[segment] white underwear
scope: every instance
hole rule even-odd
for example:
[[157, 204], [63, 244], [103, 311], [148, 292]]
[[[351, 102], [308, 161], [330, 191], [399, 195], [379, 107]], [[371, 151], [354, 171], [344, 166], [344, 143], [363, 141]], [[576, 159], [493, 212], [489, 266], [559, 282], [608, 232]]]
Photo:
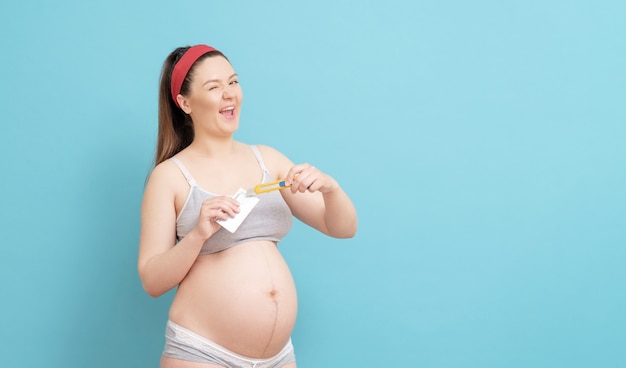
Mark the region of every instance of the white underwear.
[[246, 357], [235, 353], [201, 336], [168, 320], [167, 324], [165, 337], [166, 341], [163, 355], [171, 358], [195, 362], [216, 364], [231, 368], [267, 368], [280, 367], [296, 361], [293, 346], [291, 340], [285, 346], [276, 356], [265, 359], [255, 359]]

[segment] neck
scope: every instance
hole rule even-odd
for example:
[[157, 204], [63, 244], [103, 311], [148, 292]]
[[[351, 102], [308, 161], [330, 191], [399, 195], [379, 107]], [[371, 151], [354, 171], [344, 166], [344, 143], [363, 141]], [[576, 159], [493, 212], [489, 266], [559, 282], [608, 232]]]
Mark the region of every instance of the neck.
[[209, 138], [205, 137], [196, 137], [190, 145], [189, 147], [192, 152], [197, 155], [212, 158], [217, 158], [227, 156], [233, 153], [235, 149], [235, 142], [232, 137], [222, 138], [213, 137]]

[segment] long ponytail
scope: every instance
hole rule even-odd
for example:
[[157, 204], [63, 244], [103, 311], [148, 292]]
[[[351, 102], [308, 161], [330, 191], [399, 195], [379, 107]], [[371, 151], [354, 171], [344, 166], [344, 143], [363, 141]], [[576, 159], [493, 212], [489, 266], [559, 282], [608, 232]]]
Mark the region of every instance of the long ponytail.
[[[174, 67], [189, 47], [179, 47], [169, 54], [164, 63], [161, 72], [158, 102], [158, 128], [157, 147], [155, 157], [155, 166], [175, 155], [193, 142], [194, 135], [193, 124], [190, 116], [177, 106], [171, 96], [171, 78]], [[225, 57], [220, 51], [212, 51], [205, 54], [198, 59], [190, 69], [182, 85], [180, 93], [184, 95], [188, 93], [190, 86], [194, 68], [197, 63], [207, 57], [218, 55]]]

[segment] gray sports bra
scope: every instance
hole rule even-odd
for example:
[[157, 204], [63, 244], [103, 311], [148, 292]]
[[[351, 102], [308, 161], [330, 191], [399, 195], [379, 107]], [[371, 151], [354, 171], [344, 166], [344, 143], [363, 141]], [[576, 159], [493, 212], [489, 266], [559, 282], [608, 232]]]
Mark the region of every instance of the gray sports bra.
[[[259, 201], [234, 233], [222, 228], [205, 241], [199, 254], [209, 254], [218, 252], [248, 241], [265, 240], [279, 242], [290, 230], [292, 223], [292, 213], [278, 190], [258, 195]], [[190, 190], [185, 203], [176, 220], [177, 241], [183, 239], [193, 228], [197, 222], [201, 206], [204, 201], [218, 195], [207, 191], [198, 186], [193, 178], [183, 164], [176, 157], [170, 158], [180, 169], [190, 186]], [[263, 160], [256, 146], [250, 146], [256, 157], [263, 172], [263, 183], [272, 179], [264, 164]]]

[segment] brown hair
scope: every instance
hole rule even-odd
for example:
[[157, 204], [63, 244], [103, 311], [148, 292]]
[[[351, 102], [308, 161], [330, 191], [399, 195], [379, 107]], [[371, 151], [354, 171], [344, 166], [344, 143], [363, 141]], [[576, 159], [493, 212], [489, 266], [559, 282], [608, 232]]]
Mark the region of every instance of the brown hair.
[[[159, 90], [158, 105], [158, 127], [157, 148], [155, 156], [155, 166], [170, 158], [193, 142], [194, 134], [191, 117], [178, 107], [172, 99], [171, 92], [171, 76], [174, 67], [190, 46], [177, 48], [169, 54], [164, 62], [161, 73]], [[180, 94], [185, 95], [189, 92], [192, 76], [196, 65], [207, 57], [218, 56], [226, 58], [220, 51], [211, 51], [199, 57], [190, 69], [182, 85]]]

